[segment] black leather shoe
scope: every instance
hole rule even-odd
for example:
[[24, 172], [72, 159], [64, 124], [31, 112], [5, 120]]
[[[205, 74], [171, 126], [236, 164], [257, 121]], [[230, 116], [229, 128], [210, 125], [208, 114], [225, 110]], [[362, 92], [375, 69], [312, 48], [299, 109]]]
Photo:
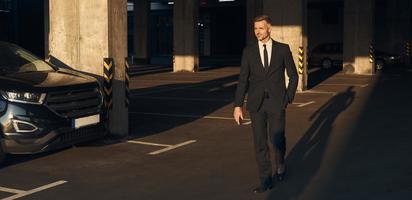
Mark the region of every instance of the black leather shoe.
[[265, 179], [261, 185], [253, 189], [253, 192], [256, 193], [262, 193], [268, 190], [272, 189], [273, 185], [273, 182], [272, 177], [269, 177]]
[[279, 181], [280, 182], [285, 180], [286, 172], [286, 168], [283, 173], [276, 173], [277, 181]]
[[253, 189], [253, 192], [256, 193], [262, 193], [268, 190], [272, 189], [273, 185], [272, 187], [272, 184], [266, 186], [262, 185]]

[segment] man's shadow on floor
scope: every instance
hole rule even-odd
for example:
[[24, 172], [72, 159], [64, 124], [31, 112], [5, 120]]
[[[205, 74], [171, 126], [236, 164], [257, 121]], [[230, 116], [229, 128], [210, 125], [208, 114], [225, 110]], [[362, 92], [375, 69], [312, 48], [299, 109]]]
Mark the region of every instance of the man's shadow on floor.
[[310, 116], [309, 120], [313, 122], [311, 126], [291, 150], [287, 156], [286, 161], [288, 169], [288, 172], [285, 183], [278, 184], [272, 189], [267, 197], [268, 200], [277, 199], [281, 199], [285, 200], [290, 199], [298, 199], [301, 194], [305, 190], [312, 179], [317, 173], [321, 165], [330, 136], [333, 130], [333, 125], [339, 114], [346, 110], [353, 102], [355, 97], [355, 92], [353, 91], [353, 87], [349, 87], [347, 90], [336, 95]]

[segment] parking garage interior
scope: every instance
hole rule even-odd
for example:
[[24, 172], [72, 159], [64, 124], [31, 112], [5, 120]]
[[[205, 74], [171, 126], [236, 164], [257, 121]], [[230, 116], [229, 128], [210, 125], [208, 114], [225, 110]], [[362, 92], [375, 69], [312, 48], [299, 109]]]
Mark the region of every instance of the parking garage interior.
[[[247, 8], [247, 0], [225, 1], [201, 0], [198, 5], [199, 14], [196, 18], [197, 34], [197, 47], [200, 66], [235, 66], [240, 64], [240, 58], [243, 47], [248, 43], [246, 33], [249, 28], [246, 22]], [[148, 64], [172, 67], [174, 50], [173, 37], [173, 2], [166, 0], [153, 0], [147, 2], [147, 22], [143, 25], [147, 32], [145, 39], [145, 58], [139, 58], [138, 53], [143, 48], [138, 49], [135, 43], [143, 40], [136, 41], [135, 37], [142, 38], [133, 29], [142, 28], [135, 26], [134, 1], [128, 1], [127, 13], [127, 47], [128, 51], [127, 55], [135, 64]], [[0, 34], [0, 40], [13, 42], [33, 52], [40, 57], [44, 58], [48, 56], [47, 36], [49, 15], [47, 11], [49, 6], [48, 2], [43, 0], [1, 0], [0, 5], [0, 22], [3, 28]], [[398, 1], [376, 0], [373, 4], [373, 26], [374, 34], [370, 43], [377, 50], [400, 55], [405, 55], [405, 46], [410, 38], [410, 3], [406, 1]], [[344, 0], [308, 0], [305, 6], [307, 11], [302, 16], [307, 28], [304, 32], [306, 39], [306, 51], [308, 58], [312, 55], [315, 48], [322, 44], [345, 44], [344, 37], [345, 28], [344, 24], [345, 4]], [[308, 72], [316, 71], [323, 67], [313, 66], [308, 62]], [[313, 85], [320, 81], [315, 81], [307, 85]]]
[[[26, 195], [35, 199], [119, 199], [317, 199], [408, 199], [411, 195], [409, 175], [412, 167], [410, 142], [410, 89], [412, 77], [410, 46], [412, 39], [412, 2], [408, 0], [238, 0], [230, 1], [208, 0], [180, 0], [135, 0], [91, 1], [31, 0], [0, 0], [0, 40], [15, 43], [43, 58], [54, 57], [63, 65], [97, 76], [103, 77], [103, 58], [110, 57], [115, 60], [114, 97], [116, 102], [111, 111], [112, 124], [110, 137], [58, 151], [30, 156], [16, 154], [4, 167], [0, 167], [0, 198], [6, 198], [10, 195]], [[254, 196], [250, 191], [255, 182], [250, 120], [247, 115], [242, 126], [234, 125], [232, 101], [239, 72], [239, 66], [242, 48], [249, 43], [252, 16], [267, 13], [273, 20], [273, 39], [289, 44], [297, 67], [300, 47], [304, 50], [304, 66], [300, 74], [299, 91], [294, 102], [287, 108], [288, 158], [290, 173], [286, 184], [280, 184], [263, 196]], [[318, 46], [337, 43], [343, 46], [333, 54], [338, 55], [338, 66], [322, 68], [322, 62], [311, 66], [309, 60]], [[130, 105], [125, 107], [125, 58], [130, 62]], [[377, 58], [389, 59], [381, 71], [376, 69]], [[374, 52], [386, 52], [378, 57]]]
[[[125, 46], [125, 55], [134, 67], [145, 66], [162, 66], [164, 70], [197, 72], [200, 67], [239, 66], [243, 47], [250, 41], [251, 19], [259, 13], [269, 13], [273, 20], [272, 38], [289, 44], [296, 64], [298, 67], [299, 48], [303, 49], [303, 68], [300, 76], [298, 90], [302, 91], [313, 87], [335, 74], [339, 72], [361, 74], [376, 74], [375, 62], [369, 60], [374, 50], [400, 56], [402, 63], [409, 62], [406, 49], [411, 37], [411, 2], [402, 0], [393, 1], [383, 0], [369, 1], [317, 0], [300, 1], [289, 4], [285, 2], [272, 2], [240, 0], [231, 1], [211, 0], [176, 2], [165, 0], [136, 0], [124, 2], [123, 11], [126, 15], [124, 19], [126, 23], [125, 30], [126, 41], [123, 45], [121, 38], [112, 38], [112, 43], [119, 46]], [[102, 70], [92, 66], [101, 65], [101, 60], [96, 60], [99, 53], [91, 49], [102, 42], [94, 44], [90, 33], [97, 32], [98, 23], [88, 30], [80, 16], [87, 16], [87, 14], [68, 13], [65, 24], [54, 20], [60, 13], [53, 13], [53, 6], [65, 7], [57, 2], [41, 0], [0, 0], [0, 7], [1, 39], [15, 43], [33, 52], [40, 57], [47, 59], [51, 57], [67, 66], [80, 66], [79, 70], [101, 75]], [[333, 48], [325, 46], [333, 51], [317, 53], [316, 48], [325, 44], [339, 44]], [[78, 45], [65, 44], [64, 41], [78, 41]], [[316, 53], [320, 55], [317, 63], [313, 62]], [[59, 36], [61, 31], [73, 31]], [[78, 15], [75, 22], [69, 17]], [[123, 31], [112, 31], [121, 35]], [[119, 30], [120, 25], [113, 30]]]
[[43, 0], [2, 0], [0, 3], [0, 26], [2, 27], [0, 33], [0, 40], [15, 43], [33, 52], [38, 56], [44, 58], [45, 56], [45, 5]]

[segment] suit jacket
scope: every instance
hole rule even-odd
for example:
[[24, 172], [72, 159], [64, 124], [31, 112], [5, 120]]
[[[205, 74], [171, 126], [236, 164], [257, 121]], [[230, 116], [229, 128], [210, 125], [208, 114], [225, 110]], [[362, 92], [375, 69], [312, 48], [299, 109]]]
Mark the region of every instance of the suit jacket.
[[[250, 112], [257, 112], [264, 98], [264, 92], [268, 91], [271, 100], [268, 104], [269, 108], [275, 112], [286, 108], [287, 104], [292, 102], [294, 98], [298, 82], [298, 77], [297, 72], [289, 46], [272, 40], [272, 51], [270, 64], [267, 70], [264, 69], [259, 52], [258, 42], [246, 47], [243, 51], [241, 63], [239, 79], [235, 95], [234, 106], [243, 106], [244, 99], [246, 92], [248, 93], [247, 106], [247, 110]], [[289, 77], [289, 83], [287, 89], [285, 82], [285, 69]]]

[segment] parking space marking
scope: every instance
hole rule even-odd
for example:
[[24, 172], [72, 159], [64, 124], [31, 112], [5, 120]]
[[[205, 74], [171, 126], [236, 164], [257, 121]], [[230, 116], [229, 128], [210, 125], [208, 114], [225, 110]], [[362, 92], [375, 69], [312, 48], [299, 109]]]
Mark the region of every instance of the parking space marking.
[[177, 100], [182, 101], [180, 100], [189, 101], [202, 101], [219, 102], [231, 102], [234, 100], [230, 99], [221, 99], [203, 98], [193, 98], [175, 97], [165, 97], [147, 96], [136, 96], [136, 98], [144, 99], [148, 99], [165, 100]]
[[154, 80], [138, 79], [133, 79], [130, 81], [135, 82], [145, 82], [143, 83], [151, 82], [149, 83], [157, 82], [155, 83], [160, 82], [167, 82], [167, 84], [173, 84], [186, 83], [184, 84], [188, 83], [192, 83], [195, 84], [200, 82], [197, 80], [178, 80], [180, 79], [172, 80]]
[[148, 73], [161, 72], [171, 72], [172, 70], [173, 69], [165, 68], [155, 68], [151, 69], [147, 69], [135, 71], [130, 72], [131, 77], [132, 76], [139, 75], [143, 75]]
[[130, 94], [130, 96], [139, 96], [149, 94], [153, 94], [157, 93], [166, 92], [177, 90], [179, 90], [183, 89], [196, 87], [208, 85], [212, 84], [216, 84], [216, 82], [208, 82], [210, 83], [205, 83], [189, 85], [186, 86], [176, 87], [169, 88], [156, 90], [152, 91], [137, 93]]
[[235, 82], [226, 83], [221, 86], [212, 88], [207, 91], [209, 92], [214, 92], [222, 89], [225, 88], [232, 86], [237, 85], [238, 81], [233, 81]]
[[[134, 111], [128, 113], [135, 114], [151, 115], [160, 116], [165, 116], [176, 117], [193, 118], [213, 119], [226, 120], [235, 120], [231, 117], [227, 117], [211, 116], [193, 115], [174, 114], [161, 113], [157, 113], [141, 112], [132, 112]], [[249, 121], [251, 120], [246, 118], [245, 120]]]
[[1, 192], [12, 193], [16, 194], [26, 192], [23, 190], [14, 189], [12, 188], [0, 187], [0, 190]]
[[317, 68], [313, 68], [308, 70], [308, 74], [314, 73], [315, 72], [321, 70], [321, 68], [319, 67], [315, 67]]
[[238, 84], [238, 81], [236, 81], [232, 82], [223, 84], [223, 87], [228, 87], [233, 86]]
[[323, 83], [318, 85], [329, 86], [350, 86], [361, 87], [363, 88], [368, 86], [368, 84], [347, 84], [341, 83], [343, 84], [335, 83], [337, 84], [329, 83]]
[[36, 188], [27, 191], [10, 188], [0, 187], [0, 191], [11, 193], [14, 193], [15, 195], [1, 199], [4, 200], [12, 200], [16, 199], [33, 194], [44, 190], [48, 189], [67, 183], [67, 181], [63, 180], [62, 180], [49, 184]]
[[154, 143], [144, 142], [140, 141], [131, 140], [127, 141], [129, 143], [140, 144], [154, 146], [169, 147], [173, 145], [170, 145], [162, 144]]
[[[230, 99], [221, 99], [203, 98], [190, 98], [172, 97], [165, 97], [147, 96], [139, 96], [135, 98], [143, 99], [147, 99], [162, 100], [169, 100], [188, 101], [200, 101], [219, 102], [231, 102], [234, 100]], [[299, 108], [300, 107], [303, 107], [307, 105], [312, 104], [311, 102], [306, 102], [304, 103], [293, 103], [293, 105], [298, 105]], [[212, 117], [210, 118], [214, 118], [216, 117], [208, 116], [206, 118]], [[200, 116], [192, 116], [197, 118]], [[246, 103], [247, 101], [248, 100], [243, 101]], [[299, 105], [301, 105], [304, 104], [306, 105], [300, 106]], [[130, 112], [133, 113], [135, 112]], [[314, 101], [313, 103], [315, 103]]]
[[155, 155], [166, 152], [167, 151], [169, 151], [183, 146], [196, 142], [196, 140], [192, 140], [178, 144], [168, 147], [165, 148], [160, 150], [149, 153], [149, 155]]
[[297, 107], [301, 107], [299, 108], [312, 104], [316, 102], [314, 101], [309, 101], [311, 102], [303, 103], [292, 103], [294, 104], [298, 104]]
[[176, 149], [180, 147], [188, 145], [193, 143], [197, 141], [195, 140], [191, 140], [181, 143], [174, 145], [170, 145], [154, 143], [145, 142], [133, 140], [130, 140], [126, 142], [129, 143], [140, 144], [154, 146], [158, 146], [167, 147], [147, 154], [150, 155], [157, 155], [171, 150]]
[[247, 122], [241, 124], [244, 125], [250, 125], [251, 123], [251, 121], [247, 121]]
[[336, 92], [321, 91], [315, 90], [307, 90], [303, 91], [296, 92], [299, 94], [330, 94], [335, 95], [338, 93]]

